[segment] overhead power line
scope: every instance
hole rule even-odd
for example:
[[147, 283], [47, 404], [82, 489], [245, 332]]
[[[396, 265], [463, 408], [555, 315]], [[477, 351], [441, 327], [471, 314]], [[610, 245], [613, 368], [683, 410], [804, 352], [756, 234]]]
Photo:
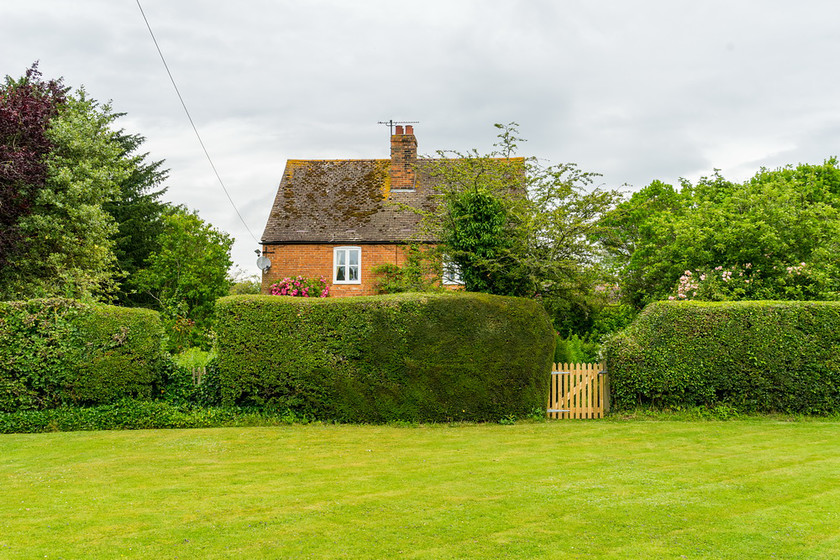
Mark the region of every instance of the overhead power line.
[[226, 187], [205, 145], [182, 96], [172, 74], [165, 58], [139, 0], [136, 0], [139, 9], [155, 46], [185, 113], [202, 149], [221, 187], [239, 219], [254, 241], [259, 245], [259, 242], [248, 226], [235, 204]]

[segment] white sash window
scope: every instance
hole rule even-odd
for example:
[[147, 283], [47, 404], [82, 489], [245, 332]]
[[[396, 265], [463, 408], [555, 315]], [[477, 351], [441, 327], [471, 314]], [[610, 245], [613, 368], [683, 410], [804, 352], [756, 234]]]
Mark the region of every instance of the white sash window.
[[360, 271], [361, 248], [357, 247], [336, 247], [334, 250], [334, 263], [333, 270], [334, 272], [333, 283], [338, 284], [361, 284]]

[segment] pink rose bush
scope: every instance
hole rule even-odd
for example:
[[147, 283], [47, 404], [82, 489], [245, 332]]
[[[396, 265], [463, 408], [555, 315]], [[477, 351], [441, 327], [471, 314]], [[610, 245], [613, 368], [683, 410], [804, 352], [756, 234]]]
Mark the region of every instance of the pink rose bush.
[[298, 297], [329, 297], [329, 286], [326, 279], [322, 276], [318, 279], [310, 278], [306, 278], [302, 276], [298, 276], [294, 278], [285, 278], [281, 281], [270, 286], [270, 291], [271, 295]]

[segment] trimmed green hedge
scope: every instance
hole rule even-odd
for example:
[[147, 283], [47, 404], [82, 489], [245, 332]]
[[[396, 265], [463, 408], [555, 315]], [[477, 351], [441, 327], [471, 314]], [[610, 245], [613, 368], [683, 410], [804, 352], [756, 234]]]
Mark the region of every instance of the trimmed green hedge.
[[130, 309], [98, 304], [85, 304], [75, 300], [55, 298], [13, 302], [0, 302], [0, 411], [45, 409], [67, 404], [88, 405], [107, 403], [129, 396], [151, 397], [157, 389], [168, 363], [162, 348], [163, 329], [158, 313], [144, 309]]
[[555, 337], [549, 318], [540, 305], [530, 300], [470, 293], [443, 293], [341, 298], [297, 298], [273, 296], [230, 296], [217, 302], [217, 344], [222, 402], [226, 405], [249, 405], [288, 408], [296, 413], [321, 419], [355, 422], [414, 421], [490, 421], [513, 416], [525, 416], [545, 408]]
[[65, 406], [44, 410], [24, 410], [8, 413], [0, 412], [0, 433], [33, 433], [66, 431], [156, 429], [240, 426], [267, 426], [286, 425], [298, 422], [306, 422], [305, 418], [298, 417], [288, 411], [269, 411], [254, 409], [206, 407], [162, 401], [149, 401], [130, 399], [123, 399], [113, 403], [91, 407]]
[[610, 379], [613, 410], [629, 409], [639, 406], [666, 407], [728, 405], [745, 412], [779, 412], [805, 414], [840, 413], [840, 302], [660, 302], [649, 305], [628, 328], [610, 339], [604, 347]]

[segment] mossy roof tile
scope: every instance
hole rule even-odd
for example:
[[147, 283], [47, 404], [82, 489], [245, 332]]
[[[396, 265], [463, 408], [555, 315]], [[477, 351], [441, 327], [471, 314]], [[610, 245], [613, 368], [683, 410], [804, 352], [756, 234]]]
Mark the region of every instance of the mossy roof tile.
[[390, 160], [382, 159], [363, 160], [288, 160], [262, 239], [263, 244], [297, 243], [396, 243], [412, 240], [433, 241], [429, 236], [418, 235], [419, 215], [401, 208], [400, 204], [432, 210], [435, 203], [432, 184], [428, 176], [419, 171], [415, 191], [391, 191], [389, 174]]

